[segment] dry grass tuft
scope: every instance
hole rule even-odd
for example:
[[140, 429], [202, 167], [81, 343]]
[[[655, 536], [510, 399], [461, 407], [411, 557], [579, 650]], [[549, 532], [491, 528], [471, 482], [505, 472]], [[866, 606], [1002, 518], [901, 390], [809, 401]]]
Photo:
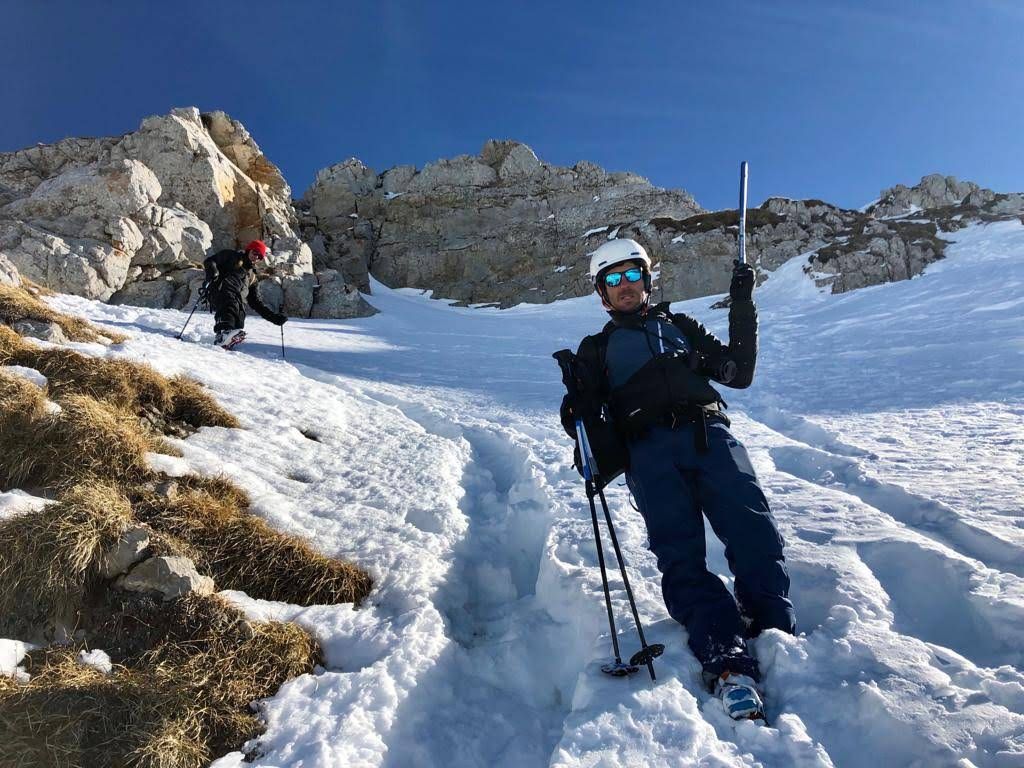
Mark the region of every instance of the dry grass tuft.
[[159, 413], [162, 417], [197, 428], [205, 426], [238, 427], [239, 423], [235, 417], [223, 409], [199, 383], [180, 375], [168, 379], [148, 365], [127, 360], [95, 358], [68, 349], [44, 348], [24, 341], [10, 329], [0, 325], [0, 364], [11, 364], [34, 368], [47, 377], [49, 391], [55, 399], [69, 394], [84, 395], [115, 405], [139, 416], [149, 412]]
[[163, 411], [169, 409], [171, 397], [168, 381], [149, 366], [126, 360], [93, 358], [68, 349], [45, 349], [26, 343], [13, 358], [12, 363], [34, 368], [47, 377], [49, 390], [55, 398], [68, 394], [86, 395], [135, 412], [147, 405]]
[[148, 492], [135, 500], [136, 514], [155, 529], [183, 541], [198, 555], [197, 566], [213, 577], [220, 588], [241, 590], [254, 597], [303, 605], [361, 602], [371, 590], [372, 581], [367, 573], [354, 565], [323, 556], [301, 539], [278, 532], [248, 511], [248, 500], [244, 493], [227, 480], [189, 476], [179, 479], [178, 492], [167, 498]]
[[80, 318], [59, 312], [51, 308], [25, 287], [15, 287], [0, 285], [0, 323], [10, 325], [21, 320], [35, 320], [43, 322], [53, 322], [59, 324], [66, 335], [71, 341], [88, 342], [108, 340], [118, 344], [129, 338], [123, 334], [101, 329]]
[[[187, 555], [222, 588], [235, 588], [256, 596], [300, 604], [358, 602], [371, 590], [370, 576], [354, 566], [324, 557], [298, 538], [280, 534], [251, 513], [246, 493], [226, 479], [191, 476], [168, 482], [146, 467], [145, 452], [167, 448], [156, 434], [187, 424], [235, 427], [238, 422], [197, 383], [183, 377], [164, 378], [148, 367], [124, 361], [92, 358], [67, 350], [38, 347], [0, 324], [0, 361], [35, 368], [48, 377], [48, 392], [21, 378], [0, 372], [0, 489], [20, 487], [56, 494], [58, 500], [42, 509], [0, 520], [0, 635], [43, 640], [69, 630], [110, 654], [116, 667], [110, 676], [78, 663], [77, 648], [52, 646], [29, 654], [25, 665], [31, 676], [26, 684], [0, 674], [0, 766], [195, 768], [257, 736], [263, 728], [249, 703], [273, 694], [285, 680], [311, 671], [321, 656], [315, 641], [296, 625], [254, 622], [219, 598], [190, 595], [172, 602], [105, 589], [100, 573], [105, 554], [139, 521], [151, 523], [151, 553]], [[0, 320], [12, 308], [0, 298]]]
[[[25, 685], [0, 677], [0, 765], [119, 766], [123, 765], [184, 768], [205, 765], [214, 756], [236, 748], [263, 730], [248, 704], [273, 694], [285, 680], [311, 671], [320, 660], [319, 648], [310, 636], [293, 624], [248, 622], [240, 612], [217, 597], [187, 596], [169, 603], [121, 594], [108, 605], [106, 621], [94, 627], [95, 638], [104, 644], [117, 666], [110, 677], [76, 662], [75, 650], [53, 648], [29, 654], [25, 666], [32, 679]], [[138, 639], [129, 649], [119, 645], [126, 636]]]
[[[43, 487], [61, 490], [82, 482], [105, 482], [121, 486], [129, 486], [143, 480], [149, 472], [145, 460], [145, 452], [163, 447], [143, 433], [137, 420], [122, 411], [85, 396], [72, 395], [60, 400], [60, 411], [50, 412], [37, 404], [27, 411], [4, 407], [0, 415], [0, 488], [25, 487]], [[9, 381], [16, 378], [0, 373], [1, 386], [16, 390], [16, 397], [28, 397], [25, 388], [12, 388]], [[37, 387], [35, 397], [42, 397]]]
[[30, 421], [40, 418], [46, 411], [46, 399], [42, 390], [35, 384], [22, 377], [0, 371], [0, 419], [0, 445], [3, 445], [3, 436], [5, 427], [12, 421], [12, 417], [19, 417]]
[[217, 426], [229, 428], [237, 428], [241, 425], [236, 417], [219, 405], [202, 384], [183, 375], [176, 375], [169, 380], [171, 395], [171, 408], [168, 414], [169, 418], [187, 423], [193, 426]]
[[0, 365], [9, 365], [12, 358], [25, 344], [20, 335], [15, 332], [12, 328], [0, 323]]
[[24, 638], [42, 626], [73, 625], [85, 603], [99, 582], [99, 569], [102, 557], [132, 525], [132, 513], [127, 499], [114, 487], [96, 484], [77, 486], [69, 490], [59, 502], [0, 521], [0, 636]]
[[78, 662], [76, 648], [53, 647], [30, 654], [27, 660], [32, 676], [28, 683], [9, 683], [0, 690], [0, 765], [21, 767], [88, 768], [95, 766], [145, 766], [149, 768], [198, 768], [208, 763], [210, 756], [203, 743], [197, 705], [189, 700], [187, 690], [172, 686], [153, 673], [117, 669], [110, 676]]

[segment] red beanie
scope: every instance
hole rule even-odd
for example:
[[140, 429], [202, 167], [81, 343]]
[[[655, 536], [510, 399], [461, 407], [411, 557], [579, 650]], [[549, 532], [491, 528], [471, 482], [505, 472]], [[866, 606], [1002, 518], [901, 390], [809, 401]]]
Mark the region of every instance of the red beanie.
[[253, 240], [245, 248], [245, 252], [250, 253], [254, 253], [254, 258], [261, 260], [266, 258], [268, 251], [266, 244], [260, 240]]

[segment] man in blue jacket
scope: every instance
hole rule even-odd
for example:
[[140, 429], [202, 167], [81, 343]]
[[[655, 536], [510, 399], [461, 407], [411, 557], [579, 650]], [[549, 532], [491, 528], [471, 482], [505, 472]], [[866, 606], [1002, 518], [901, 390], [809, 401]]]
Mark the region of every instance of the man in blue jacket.
[[[730, 287], [729, 344], [722, 343], [691, 316], [670, 313], [668, 303], [651, 306], [651, 261], [643, 247], [632, 239], [609, 240], [592, 254], [590, 275], [611, 319], [600, 333], [583, 338], [576, 356], [588, 402], [599, 402], [628, 448], [627, 481], [646, 523], [651, 550], [656, 554], [668, 613], [687, 628], [690, 647], [702, 665], [707, 686], [721, 696], [728, 713], [736, 719], [763, 717], [758, 664], [748, 651], [746, 640], [769, 628], [795, 633], [795, 614], [788, 596], [790, 582], [783, 554], [783, 543], [745, 448], [731, 435], [722, 399], [710, 381], [741, 389], [752, 383], [757, 353], [757, 314], [751, 297], [756, 275], [749, 265], [737, 264]], [[706, 564], [704, 515], [725, 545], [725, 554], [735, 578], [735, 598]], [[569, 400], [563, 402], [562, 419], [568, 433], [576, 437]]]

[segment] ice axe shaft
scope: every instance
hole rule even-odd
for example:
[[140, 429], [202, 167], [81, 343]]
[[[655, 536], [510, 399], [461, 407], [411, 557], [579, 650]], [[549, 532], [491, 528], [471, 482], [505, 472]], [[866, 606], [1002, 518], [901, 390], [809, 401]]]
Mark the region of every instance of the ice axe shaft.
[[748, 170], [745, 159], [739, 166], [739, 248], [736, 257], [736, 261], [741, 264], [746, 264], [746, 175], [748, 175]]

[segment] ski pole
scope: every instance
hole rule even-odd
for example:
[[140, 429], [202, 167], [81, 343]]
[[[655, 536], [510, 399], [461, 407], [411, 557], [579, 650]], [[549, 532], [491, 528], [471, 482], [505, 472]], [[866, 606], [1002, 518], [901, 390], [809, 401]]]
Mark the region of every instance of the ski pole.
[[747, 197], [748, 165], [747, 161], [742, 161], [740, 169], [740, 185], [739, 218], [738, 251], [737, 262], [741, 264], [746, 263], [745, 240], [746, 221], [747, 211]]
[[204, 283], [204, 287], [201, 287], [197, 295], [197, 300], [180, 332], [177, 334], [176, 338], [180, 340], [192, 317], [196, 310], [207, 298], [207, 291]]
[[181, 330], [176, 337], [179, 341], [182, 338], [183, 334], [189, 323], [194, 313], [203, 299], [201, 295], [197, 300], [196, 304], [193, 307], [186, 321]]
[[[592, 480], [588, 478], [586, 482], [586, 491], [591, 511], [592, 520], [606, 606], [615, 660], [614, 665], [602, 667], [602, 671], [618, 676], [629, 674], [631, 671], [628, 666], [623, 664], [619, 647], [611, 603], [610, 592], [594, 497], [594, 488]], [[582, 429], [582, 425], [578, 422], [578, 429]]]
[[281, 337], [281, 344], [282, 360], [286, 360], [285, 353], [285, 349], [283, 329], [283, 323], [280, 327]]
[[656, 644], [649, 646], [646, 641], [634, 596], [629, 582], [625, 564], [617, 538], [607, 502], [602, 488], [598, 493], [601, 501], [610, 536], [638, 633], [641, 644], [641, 650], [630, 659], [630, 665], [647, 664], [652, 681], [656, 680], [653, 664], [653, 659], [661, 655], [664, 650], [663, 644]]
[[[600, 478], [600, 472], [582, 418], [577, 414], [575, 425], [587, 496], [591, 510], [599, 562], [616, 663], [602, 666], [602, 671], [615, 676], [623, 676], [637, 671], [639, 664], [647, 664], [652, 681], [656, 679], [653, 667], [653, 659], [661, 655], [665, 649], [662, 644], [647, 645], [635, 601], [625, 568], [625, 563], [617, 539]], [[602, 544], [594, 499], [595, 494], [599, 495], [612, 542], [642, 646], [640, 651], [632, 656], [628, 665], [622, 662], [615, 627]], [[578, 388], [573, 370], [573, 354], [568, 350], [562, 350], [553, 354], [562, 371], [563, 381], [570, 396], [575, 403], [574, 414], [580, 413]]]

